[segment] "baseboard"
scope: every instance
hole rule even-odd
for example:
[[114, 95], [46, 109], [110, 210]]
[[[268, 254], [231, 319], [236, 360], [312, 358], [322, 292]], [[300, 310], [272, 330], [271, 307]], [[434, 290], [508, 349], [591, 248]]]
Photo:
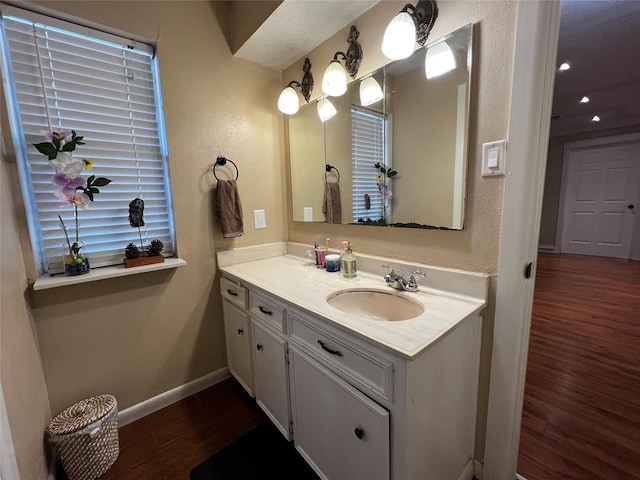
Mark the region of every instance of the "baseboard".
[[483, 480], [483, 463], [476, 459], [473, 459], [473, 470], [474, 478], [477, 480]]
[[469, 459], [462, 472], [458, 478], [458, 480], [473, 480], [474, 474], [474, 461], [473, 459]]
[[525, 477], [517, 473], [516, 474], [516, 480], [528, 480]]
[[540, 244], [538, 248], [539, 251], [544, 252], [549, 252], [554, 253], [556, 252], [556, 248], [555, 245], [544, 245]]
[[177, 402], [224, 380], [230, 377], [228, 369], [229, 368], [225, 367], [177, 387], [139, 403], [123, 410], [118, 413], [118, 425], [123, 426], [140, 419], [165, 407]]

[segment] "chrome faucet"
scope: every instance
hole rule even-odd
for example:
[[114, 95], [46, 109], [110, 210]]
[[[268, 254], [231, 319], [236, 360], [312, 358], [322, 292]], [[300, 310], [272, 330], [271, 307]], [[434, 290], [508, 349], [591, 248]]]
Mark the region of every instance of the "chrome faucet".
[[425, 273], [418, 271], [414, 271], [407, 279], [404, 272], [396, 273], [392, 267], [383, 264], [383, 268], [387, 268], [391, 271], [384, 276], [385, 281], [389, 287], [410, 292], [417, 292], [419, 289], [417, 281], [415, 277], [418, 276], [425, 277]]

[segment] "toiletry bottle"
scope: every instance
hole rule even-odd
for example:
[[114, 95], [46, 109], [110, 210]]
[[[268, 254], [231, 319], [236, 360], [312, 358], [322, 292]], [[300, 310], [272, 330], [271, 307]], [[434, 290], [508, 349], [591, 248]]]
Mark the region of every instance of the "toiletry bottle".
[[356, 264], [356, 258], [352, 251], [351, 247], [350, 242], [347, 241], [346, 249], [344, 254], [341, 260], [341, 265], [344, 278], [351, 278], [356, 277], [357, 273]]

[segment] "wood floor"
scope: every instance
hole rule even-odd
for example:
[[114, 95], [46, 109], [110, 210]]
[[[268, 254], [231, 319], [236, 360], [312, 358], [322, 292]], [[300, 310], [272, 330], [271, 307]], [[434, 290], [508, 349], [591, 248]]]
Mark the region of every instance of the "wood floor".
[[266, 418], [254, 401], [235, 380], [229, 379], [128, 425], [119, 428], [120, 455], [112, 467], [100, 480], [187, 480], [192, 469], [215, 453], [246, 433]]
[[548, 254], [541, 253], [538, 260], [518, 468], [519, 473], [529, 480], [600, 480], [640, 480], [640, 262], [587, 256]]

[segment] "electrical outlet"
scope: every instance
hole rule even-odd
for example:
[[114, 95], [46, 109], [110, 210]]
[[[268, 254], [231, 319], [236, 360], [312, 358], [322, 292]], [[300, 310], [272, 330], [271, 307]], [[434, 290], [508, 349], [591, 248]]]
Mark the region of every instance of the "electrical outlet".
[[254, 224], [254, 229], [265, 229], [266, 227], [266, 222], [265, 211], [261, 209], [262, 210], [253, 210]]

